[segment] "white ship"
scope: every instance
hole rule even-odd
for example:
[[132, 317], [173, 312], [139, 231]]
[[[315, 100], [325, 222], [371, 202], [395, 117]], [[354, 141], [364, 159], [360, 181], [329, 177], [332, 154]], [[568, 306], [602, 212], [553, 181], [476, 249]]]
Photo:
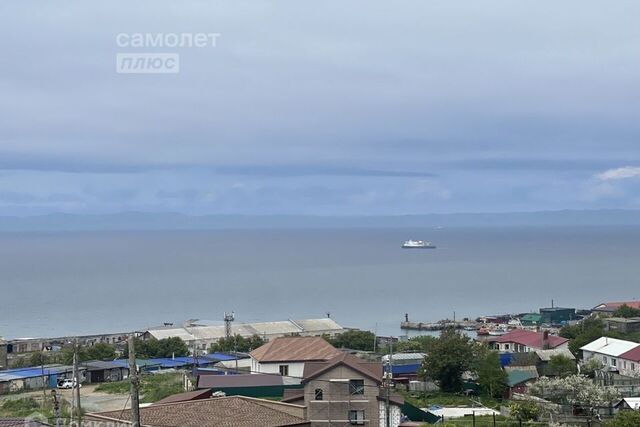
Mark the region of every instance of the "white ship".
[[435, 249], [436, 247], [435, 245], [428, 241], [418, 240], [410, 240], [412, 239], [405, 241], [402, 246], [402, 248], [409, 249]]

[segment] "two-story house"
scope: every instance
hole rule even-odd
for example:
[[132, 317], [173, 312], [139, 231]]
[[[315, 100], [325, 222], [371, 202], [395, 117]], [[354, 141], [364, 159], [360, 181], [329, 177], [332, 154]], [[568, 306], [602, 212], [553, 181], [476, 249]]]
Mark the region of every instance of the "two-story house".
[[286, 384], [299, 383], [303, 376], [306, 363], [314, 362], [322, 362], [343, 354], [321, 337], [299, 337], [282, 337], [273, 339], [250, 353], [251, 361], [251, 371], [254, 373], [281, 374]]
[[[630, 351], [640, 347], [640, 344], [634, 342], [606, 337], [601, 337], [580, 348], [582, 352], [584, 362], [594, 358], [600, 360], [605, 368], [611, 371], [624, 371], [623, 365], [624, 361], [623, 355], [628, 354]], [[631, 359], [626, 359], [630, 363]]]
[[546, 331], [539, 332], [521, 329], [515, 329], [503, 335], [491, 338], [485, 341], [489, 343], [490, 348], [507, 353], [524, 353], [533, 352], [537, 350], [558, 349], [563, 349], [568, 348], [568, 339], [562, 337], [551, 335]]
[[[303, 384], [304, 388], [301, 392], [297, 390], [291, 390], [282, 401], [300, 405], [304, 405], [307, 409], [307, 416], [311, 426], [352, 425], [361, 425], [375, 427], [384, 426], [386, 419], [386, 391], [381, 387], [383, 379], [383, 367], [381, 363], [366, 361], [345, 352], [332, 359], [324, 362], [310, 362], [305, 365]], [[402, 416], [401, 409], [404, 402], [402, 398], [396, 395], [389, 395], [389, 401], [391, 426], [396, 427], [400, 425]]]

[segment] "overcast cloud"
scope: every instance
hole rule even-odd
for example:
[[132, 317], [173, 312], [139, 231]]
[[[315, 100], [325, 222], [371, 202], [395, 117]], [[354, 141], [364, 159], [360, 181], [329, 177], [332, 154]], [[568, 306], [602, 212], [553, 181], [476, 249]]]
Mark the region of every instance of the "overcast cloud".
[[[443, 212], [521, 211], [575, 208], [640, 208], [640, 8], [639, 1], [479, 1], [325, 2], [233, 1], [48, 2], [10, 1], [0, 3], [2, 64], [0, 71], [0, 215], [22, 215], [54, 212], [101, 213], [137, 210], [202, 214], [216, 213], [393, 214]], [[127, 48], [116, 45], [118, 33], [201, 33], [221, 33], [215, 48]], [[180, 74], [116, 74], [117, 52], [179, 52]]]

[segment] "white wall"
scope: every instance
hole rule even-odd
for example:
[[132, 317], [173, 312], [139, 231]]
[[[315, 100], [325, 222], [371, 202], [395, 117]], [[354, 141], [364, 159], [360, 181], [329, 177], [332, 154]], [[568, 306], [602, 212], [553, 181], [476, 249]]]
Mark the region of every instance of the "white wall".
[[280, 365], [287, 365], [289, 368], [288, 376], [302, 378], [304, 371], [304, 362], [288, 362], [266, 363], [260, 363], [252, 358], [251, 369], [253, 373], [257, 373], [280, 374]]

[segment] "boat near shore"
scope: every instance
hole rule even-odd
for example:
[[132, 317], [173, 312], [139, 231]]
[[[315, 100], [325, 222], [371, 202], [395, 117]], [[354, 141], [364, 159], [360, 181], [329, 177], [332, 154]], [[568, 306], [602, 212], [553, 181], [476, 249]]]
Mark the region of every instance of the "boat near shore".
[[411, 239], [406, 241], [402, 244], [402, 248], [405, 249], [435, 249], [436, 247], [434, 244], [428, 241], [420, 240], [411, 240]]

